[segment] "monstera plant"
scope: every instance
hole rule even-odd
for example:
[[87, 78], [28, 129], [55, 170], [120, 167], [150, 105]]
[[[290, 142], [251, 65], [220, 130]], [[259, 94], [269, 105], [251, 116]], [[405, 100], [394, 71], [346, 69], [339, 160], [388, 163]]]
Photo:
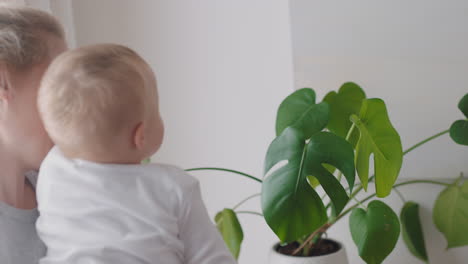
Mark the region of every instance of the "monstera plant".
[[[322, 101], [317, 103], [315, 91], [307, 87], [296, 91], [284, 99], [278, 109], [276, 123], [276, 137], [269, 146], [265, 159], [263, 180], [239, 171], [220, 168], [196, 168], [188, 170], [219, 170], [239, 174], [261, 183], [261, 193], [250, 196], [232, 208], [224, 210], [217, 214], [215, 220], [226, 243], [234, 256], [238, 258], [243, 237], [242, 229], [237, 217], [239, 213], [253, 213], [261, 215], [280, 241], [282, 246], [294, 245], [289, 254], [308, 256], [320, 242], [327, 229], [349, 214], [349, 225], [352, 238], [362, 259], [369, 264], [381, 263], [393, 250], [401, 234], [410, 252], [419, 259], [428, 262], [423, 233], [416, 202], [406, 202], [398, 216], [383, 200], [373, 200], [363, 205], [374, 197], [383, 198], [400, 186], [412, 184], [436, 184], [444, 187], [434, 205], [433, 219], [438, 230], [444, 234], [449, 248], [468, 245], [468, 182], [461, 177], [451, 183], [423, 179], [396, 182], [406, 154], [425, 143], [448, 133], [455, 142], [461, 145], [468, 145], [468, 93], [461, 100], [458, 106], [464, 116], [448, 129], [426, 139], [404, 151], [399, 134], [391, 123], [385, 102], [377, 98], [367, 98], [362, 88], [356, 83], [344, 83], [338, 91], [329, 92]], [[238, 207], [246, 201], [260, 195], [262, 213], [239, 211]], [[357, 195], [368, 190], [368, 184], [375, 184], [375, 192], [371, 192], [364, 199], [358, 200]]]

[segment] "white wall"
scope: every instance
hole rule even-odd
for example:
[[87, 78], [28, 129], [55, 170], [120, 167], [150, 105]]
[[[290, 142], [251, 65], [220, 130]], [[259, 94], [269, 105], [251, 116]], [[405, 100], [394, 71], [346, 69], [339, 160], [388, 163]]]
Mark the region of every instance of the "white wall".
[[0, 4], [5, 4], [5, 3], [9, 4], [20, 5], [25, 4], [24, 0], [0, 0]]
[[[161, 151], [155, 156], [155, 160], [177, 164], [184, 168], [200, 166], [221, 166], [242, 170], [260, 177], [266, 148], [274, 136], [274, 121], [277, 107], [283, 97], [293, 91], [292, 62], [292, 50], [290, 44], [289, 12], [287, 0], [212, 0], [194, 1], [166, 0], [154, 1], [100, 0], [73, 1], [77, 45], [101, 42], [115, 42], [125, 44], [137, 50], [150, 62], [157, 74], [160, 92], [162, 112], [166, 125], [166, 138]], [[204, 199], [211, 215], [225, 207], [230, 207], [246, 196], [260, 191], [260, 184], [224, 173], [194, 173], [201, 181]], [[261, 218], [253, 215], [243, 215], [240, 220], [244, 226], [245, 240], [241, 254], [240, 263], [265, 263], [268, 249], [276, 239]], [[250, 202], [245, 208], [259, 211], [259, 198]]]
[[[468, 27], [463, 26], [468, 23], [468, 1], [406, 1], [402, 0], [382, 2], [363, 0], [349, 2], [294, 0], [291, 5], [295, 77], [295, 87], [311, 86], [323, 96], [330, 89], [337, 89], [344, 81], [355, 81], [363, 86], [369, 97], [380, 97], [386, 101], [392, 122], [401, 134], [404, 149], [431, 135], [449, 128], [452, 122], [463, 117], [457, 106], [459, 100], [468, 90]], [[446, 136], [405, 157], [405, 164], [401, 172], [401, 177], [417, 178], [422, 177], [442, 177], [453, 178], [464, 172], [468, 176], [468, 149], [451, 142]]]
[[[73, 13], [72, 4], [72, 0], [46, 0], [50, 3], [48, 7], [50, 11], [62, 24], [64, 28], [66, 36], [68, 47], [72, 48], [76, 47], [75, 30], [74, 20]], [[40, 1], [34, 2], [36, 7]], [[43, 3], [47, 1], [42, 0]], [[32, 2], [32, 0], [27, 1]]]
[[[322, 98], [329, 89], [337, 90], [344, 81], [354, 81], [362, 85], [369, 97], [380, 97], [386, 101], [392, 122], [400, 134], [405, 149], [423, 139], [448, 128], [453, 121], [463, 117], [457, 106], [459, 100], [468, 90], [468, 26], [468, 1], [447, 1], [425, 0], [407, 1], [403, 0], [383, 1], [364, 0], [342, 1], [293, 0], [291, 4], [291, 12], [295, 81], [295, 87], [313, 87]], [[462, 172], [468, 176], [468, 148], [455, 144], [447, 135], [408, 154], [405, 159], [400, 178], [455, 178]], [[468, 247], [445, 251], [446, 244], [441, 234], [436, 231], [431, 219], [431, 210], [436, 196], [441, 189], [433, 186], [420, 185], [401, 189], [408, 198], [422, 203], [424, 224], [431, 263], [465, 263], [468, 256]], [[330, 235], [345, 242], [351, 263], [362, 263], [349, 234], [348, 223], [346, 218], [330, 230]], [[420, 263], [408, 253], [400, 241], [397, 248], [385, 263]], [[397, 197], [393, 196], [386, 200], [399, 211], [402, 204]]]

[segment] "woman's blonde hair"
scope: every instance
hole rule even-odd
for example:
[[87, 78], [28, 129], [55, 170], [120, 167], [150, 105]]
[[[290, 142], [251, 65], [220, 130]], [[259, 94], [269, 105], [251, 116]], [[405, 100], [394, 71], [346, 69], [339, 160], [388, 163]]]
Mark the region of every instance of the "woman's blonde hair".
[[64, 39], [64, 31], [58, 20], [51, 15], [43, 11], [27, 7], [7, 4], [0, 4], [0, 62], [6, 65], [9, 69], [22, 71], [27, 70], [36, 64], [40, 63], [49, 57], [49, 36], [53, 36]]

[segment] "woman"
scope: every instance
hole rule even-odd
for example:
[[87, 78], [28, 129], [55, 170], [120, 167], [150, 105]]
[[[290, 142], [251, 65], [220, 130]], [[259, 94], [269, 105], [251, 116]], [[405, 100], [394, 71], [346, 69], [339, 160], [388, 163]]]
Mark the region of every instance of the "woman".
[[44, 72], [55, 57], [66, 49], [63, 29], [57, 20], [45, 12], [25, 7], [0, 6], [0, 264], [34, 264], [45, 254], [45, 247], [38, 238], [35, 229], [35, 221], [38, 216], [34, 189], [35, 181], [35, 173], [39, 168], [40, 164], [52, 145], [50, 140], [45, 132], [39, 117], [36, 104], [36, 96], [40, 81]]

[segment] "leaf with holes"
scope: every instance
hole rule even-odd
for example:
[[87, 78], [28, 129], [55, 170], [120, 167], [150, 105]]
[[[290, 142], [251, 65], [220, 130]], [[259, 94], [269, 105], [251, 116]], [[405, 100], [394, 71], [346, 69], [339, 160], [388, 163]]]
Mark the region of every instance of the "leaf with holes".
[[465, 116], [465, 119], [455, 121], [450, 128], [450, 135], [453, 140], [457, 143], [463, 145], [468, 145], [468, 92], [460, 101], [458, 105], [458, 107], [462, 112]]
[[[366, 97], [365, 93], [360, 86], [352, 82], [347, 82], [341, 86], [338, 92], [333, 91], [328, 93], [325, 97], [323, 101], [329, 103], [330, 112], [330, 116], [327, 128], [332, 132], [344, 138], [345, 138], [352, 124], [349, 117], [353, 114], [358, 115], [361, 108], [362, 102]], [[358, 139], [359, 135], [357, 130], [354, 130], [349, 140], [354, 146]]]
[[367, 211], [361, 208], [357, 208], [353, 210], [349, 221], [352, 238], [358, 248], [359, 254], [364, 261], [368, 264], [380, 264], [393, 250], [397, 242], [400, 231], [400, 224], [397, 216], [389, 206], [378, 200], [374, 200], [368, 204]]
[[461, 184], [457, 182], [449, 186], [441, 192], [435, 202], [433, 212], [433, 220], [438, 230], [443, 233], [447, 241], [447, 248], [453, 248], [468, 245], [468, 180]]
[[314, 231], [327, 220], [325, 208], [320, 198], [307, 181], [307, 176], [311, 176], [318, 181], [330, 197], [334, 209], [339, 213], [349, 200], [345, 190], [335, 177], [321, 164], [325, 163], [330, 164], [342, 171], [350, 186], [354, 186], [354, 161], [353, 150], [350, 144], [343, 139], [329, 132], [320, 132], [313, 135], [306, 144], [301, 131], [289, 126], [283, 133], [272, 142], [267, 152], [265, 164], [265, 174], [271, 170], [273, 166], [283, 161], [289, 162], [267, 176], [262, 185], [262, 207], [265, 220], [282, 242], [290, 242]]
[[333, 174], [332, 175], [324, 164], [330, 164], [342, 172], [346, 179], [351, 193], [353, 188], [355, 179], [354, 154], [352, 146], [344, 139], [332, 133], [326, 132], [320, 132], [312, 136], [308, 142], [304, 170], [308, 176], [310, 175], [316, 178], [331, 200], [334, 214], [338, 215], [349, 200], [345, 190]]
[[386, 197], [391, 191], [391, 189], [397, 178], [402, 164], [403, 158], [402, 146], [399, 134], [392, 125], [389, 118], [385, 104], [382, 99], [367, 99], [363, 101], [359, 117], [355, 115], [351, 115], [351, 120], [359, 130], [360, 136], [356, 148], [356, 168], [363, 187], [367, 189], [369, 170], [369, 163], [370, 155], [373, 153], [375, 182], [376, 192], [378, 197]]
[[402, 236], [406, 246], [413, 255], [424, 262], [428, 263], [428, 258], [426, 250], [424, 236], [420, 219], [419, 212], [419, 204], [412, 202], [406, 202], [401, 211], [400, 216], [401, 223], [402, 227]]
[[215, 215], [215, 220], [217, 227], [223, 238], [228, 248], [233, 256], [237, 259], [239, 255], [240, 251], [241, 244], [243, 240], [243, 231], [237, 217], [235, 213], [232, 209], [225, 209]]
[[302, 132], [302, 135], [306, 138], [308, 138], [314, 134], [324, 129], [328, 123], [329, 113], [329, 107], [327, 103], [315, 104], [316, 96], [314, 91], [309, 88], [303, 88], [294, 92], [285, 99], [283, 101], [279, 107], [277, 114], [276, 125], [276, 133], [278, 137], [286, 128], [290, 126], [295, 128]]
[[314, 189], [310, 187], [307, 181], [307, 175], [304, 171], [305, 155], [305, 143], [302, 133], [295, 128], [289, 127], [269, 145], [265, 162], [265, 175], [275, 165], [279, 162], [287, 160], [288, 163], [267, 176], [262, 183], [261, 201], [264, 217], [267, 223], [282, 242], [289, 242], [294, 241], [301, 237], [314, 231], [327, 221], [327, 217], [325, 208], [320, 198]]

